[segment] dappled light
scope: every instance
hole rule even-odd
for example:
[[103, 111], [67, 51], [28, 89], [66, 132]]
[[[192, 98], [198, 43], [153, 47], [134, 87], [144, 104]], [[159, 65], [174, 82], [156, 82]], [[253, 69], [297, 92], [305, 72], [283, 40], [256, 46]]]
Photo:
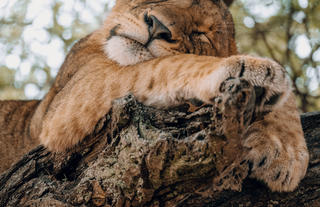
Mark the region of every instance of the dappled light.
[[268, 57], [278, 62], [285, 67], [292, 79], [293, 85], [301, 111], [312, 111], [320, 109], [320, 92], [319, 88], [320, 74], [320, 2], [316, 0], [286, 0], [282, 1], [278, 0], [257, 1], [251, 0], [241, 0], [235, 2], [232, 7], [232, 11], [236, 26], [238, 46], [241, 53], [249, 54], [264, 57]]
[[0, 59], [2, 60], [0, 64], [0, 99], [39, 99], [44, 96], [50, 87], [69, 49], [76, 41], [97, 28], [101, 25], [108, 11], [114, 3], [111, 1], [107, 2], [102, 0], [96, 1], [74, 0], [63, 1], [61, 0], [30, 0], [26, 1], [10, 0], [2, 0], [0, 4]]

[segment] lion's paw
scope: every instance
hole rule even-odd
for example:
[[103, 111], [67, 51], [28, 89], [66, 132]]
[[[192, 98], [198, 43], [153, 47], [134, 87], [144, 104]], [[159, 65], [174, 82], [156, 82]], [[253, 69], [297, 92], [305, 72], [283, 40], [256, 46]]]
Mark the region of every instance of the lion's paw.
[[283, 143], [277, 136], [273, 135], [267, 136], [263, 133], [253, 132], [248, 138], [247, 137], [242, 145], [248, 149], [248, 151], [245, 155], [245, 160], [251, 163], [250, 176], [266, 183], [272, 191], [293, 191], [297, 186], [300, 181], [305, 175], [308, 164], [309, 157], [307, 149], [304, 144], [294, 143]]
[[222, 83], [220, 87], [220, 92], [219, 96], [215, 97], [211, 100], [215, 110], [213, 117], [212, 117], [215, 129], [216, 135], [226, 135], [230, 131], [236, 130], [238, 132], [243, 131], [247, 128], [251, 121], [255, 108], [255, 97], [254, 90], [251, 84], [245, 80], [240, 78], [229, 78]]
[[291, 92], [291, 84], [290, 79], [286, 73], [285, 69], [277, 63], [271, 60], [264, 58], [260, 58], [248, 56], [233, 56], [226, 59], [226, 63], [225, 67], [229, 70], [229, 78], [243, 79], [250, 83], [254, 88], [256, 99], [255, 106], [256, 104], [256, 112], [262, 112], [271, 111], [278, 106], [280, 106], [287, 100], [288, 96]]

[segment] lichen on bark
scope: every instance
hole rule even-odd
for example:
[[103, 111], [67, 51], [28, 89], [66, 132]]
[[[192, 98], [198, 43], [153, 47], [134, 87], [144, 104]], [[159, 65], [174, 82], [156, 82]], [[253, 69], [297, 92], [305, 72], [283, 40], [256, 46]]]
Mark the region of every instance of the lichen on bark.
[[[310, 206], [315, 206], [319, 204], [320, 193], [316, 191], [320, 187], [319, 160], [319, 126], [319, 115], [312, 115], [313, 122], [303, 116], [302, 121], [304, 125], [311, 155], [310, 168], [306, 177], [298, 189], [291, 194], [272, 193], [263, 184], [246, 178], [248, 168], [245, 162], [242, 167], [237, 168], [238, 179], [226, 178], [220, 180], [222, 172], [229, 172], [224, 166], [232, 166], [243, 151], [239, 145], [239, 137], [243, 123], [236, 120], [237, 113], [217, 99], [216, 104], [202, 106], [193, 112], [188, 111], [190, 105], [186, 104], [170, 109], [162, 110], [145, 106], [137, 102], [131, 94], [115, 101], [111, 112], [99, 121], [94, 132], [90, 135], [79, 145], [65, 153], [51, 153], [40, 146], [23, 157], [17, 164], [0, 176], [0, 206], [234, 206], [290, 206], [294, 202], [303, 202]], [[225, 187], [240, 190], [242, 186], [242, 192], [228, 190], [216, 191], [215, 187], [220, 185]], [[244, 105], [249, 107], [238, 107], [237, 110], [250, 112], [250, 97]], [[226, 121], [232, 125], [220, 125]], [[295, 196], [302, 201], [294, 201]], [[255, 95], [250, 93], [248, 97]]]

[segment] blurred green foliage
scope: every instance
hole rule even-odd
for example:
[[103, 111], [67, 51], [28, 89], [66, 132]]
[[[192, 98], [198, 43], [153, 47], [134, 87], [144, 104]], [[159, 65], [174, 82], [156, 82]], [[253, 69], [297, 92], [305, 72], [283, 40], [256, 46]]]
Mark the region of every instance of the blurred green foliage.
[[234, 18], [236, 27], [238, 47], [241, 53], [255, 55], [264, 57], [268, 57], [278, 62], [285, 67], [292, 79], [293, 84], [297, 97], [297, 101], [302, 112], [320, 110], [320, 90], [319, 86], [320, 78], [320, 1], [318, 0], [258, 0], [236, 0], [232, 6], [232, 11]]
[[66, 54], [70, 48], [75, 42], [101, 25], [105, 17], [110, 5], [103, 0], [97, 0], [93, 1], [85, 0], [70, 0], [66, 1], [58, 0], [23, 0], [0, 0], [0, 99], [39, 99], [43, 97], [50, 87]]
[[[77, 40], [99, 27], [114, 2], [110, 0], [105, 1], [101, 0], [90, 1], [86, 0], [70, 0], [66, 1], [58, 0], [26, 0], [22, 1], [14, 0], [0, 0], [0, 99], [25, 99], [42, 98], [48, 90], [67, 52], [73, 44]], [[320, 109], [320, 90], [319, 86], [320, 76], [320, 0], [235, 0], [231, 8], [236, 26], [238, 47], [241, 53], [272, 58], [284, 66], [291, 76], [301, 111], [311, 111]]]

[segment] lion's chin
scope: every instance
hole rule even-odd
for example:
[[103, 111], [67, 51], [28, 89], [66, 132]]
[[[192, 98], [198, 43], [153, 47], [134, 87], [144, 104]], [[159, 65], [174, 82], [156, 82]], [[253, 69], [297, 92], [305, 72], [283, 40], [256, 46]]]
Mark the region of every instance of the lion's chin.
[[153, 58], [155, 58], [154, 57], [149, 50], [140, 43], [134, 40], [121, 36], [114, 36], [107, 40], [104, 46], [104, 50], [109, 59], [110, 59], [116, 62], [120, 65], [124, 66], [137, 64], [137, 63], [149, 60]]

